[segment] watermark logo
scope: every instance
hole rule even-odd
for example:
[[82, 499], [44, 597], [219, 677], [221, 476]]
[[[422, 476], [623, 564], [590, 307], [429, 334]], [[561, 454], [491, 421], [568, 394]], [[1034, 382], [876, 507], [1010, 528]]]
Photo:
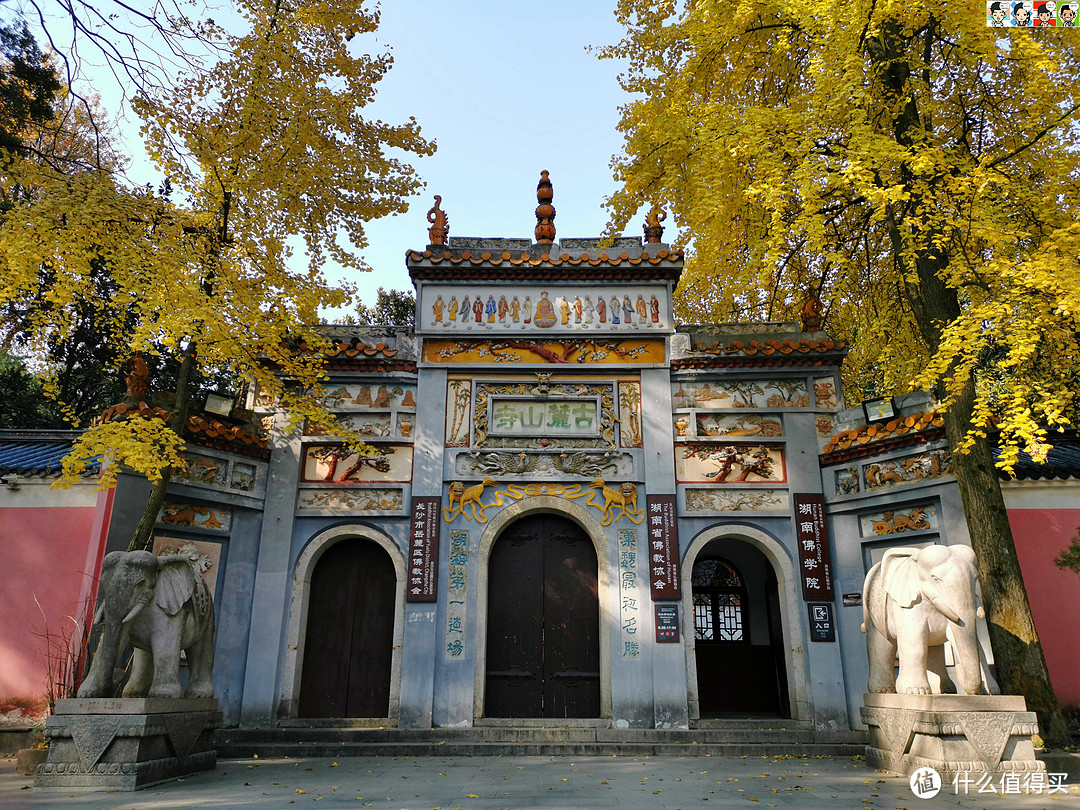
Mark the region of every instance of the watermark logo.
[[941, 791], [942, 782], [940, 774], [932, 767], [925, 766], [914, 771], [910, 778], [910, 787], [914, 795], [920, 799], [931, 799]]

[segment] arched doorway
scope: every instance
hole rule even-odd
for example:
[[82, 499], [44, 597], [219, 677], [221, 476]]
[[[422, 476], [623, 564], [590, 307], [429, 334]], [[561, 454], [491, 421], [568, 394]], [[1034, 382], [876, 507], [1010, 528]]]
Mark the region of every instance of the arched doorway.
[[576, 523], [562, 516], [540, 512], [515, 521], [499, 537], [491, 551], [488, 567], [487, 633], [485, 692], [485, 716], [504, 718], [599, 718], [601, 706], [597, 556], [590, 538]]
[[385, 550], [371, 540], [352, 538], [335, 543], [319, 559], [312, 572], [298, 710], [300, 717], [359, 717], [382, 718], [388, 717], [392, 664], [396, 576], [393, 562]]
[[710, 543], [695, 559], [691, 576], [696, 670], [701, 717], [731, 714], [790, 716], [780, 611], [775, 573], [765, 556], [748, 544], [730, 541]]

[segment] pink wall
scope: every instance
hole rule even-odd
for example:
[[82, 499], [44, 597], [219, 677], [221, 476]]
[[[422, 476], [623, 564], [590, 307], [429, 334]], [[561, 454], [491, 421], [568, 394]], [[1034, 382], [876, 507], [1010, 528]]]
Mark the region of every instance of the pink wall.
[[1053, 562], [1054, 557], [1067, 546], [1080, 525], [1080, 509], [1010, 509], [1008, 513], [1031, 607], [1044, 650], [1052, 681], [1060, 702], [1064, 705], [1080, 706], [1080, 576], [1071, 571], [1058, 568]]
[[[13, 698], [41, 698], [45, 692], [45, 641], [33, 634], [44, 630], [47, 618], [49, 631], [56, 634], [64, 624], [71, 625], [64, 617], [70, 615], [83, 619], [77, 607], [84, 585], [89, 545], [93, 533], [95, 506], [6, 506], [0, 509], [0, 690], [0, 702]], [[45, 613], [45, 618], [34, 601], [35, 595]]]

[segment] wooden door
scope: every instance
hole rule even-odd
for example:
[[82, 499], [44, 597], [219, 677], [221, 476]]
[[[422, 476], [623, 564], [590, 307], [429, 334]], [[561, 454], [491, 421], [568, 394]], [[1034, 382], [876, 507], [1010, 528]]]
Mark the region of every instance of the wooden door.
[[508, 528], [495, 544], [489, 562], [487, 665], [485, 713], [488, 717], [552, 718], [580, 718], [600, 716], [599, 617], [597, 593], [597, 560], [592, 543], [582, 529], [566, 518], [545, 514], [522, 519]]
[[300, 717], [362, 717], [383, 718], [388, 716], [392, 653], [396, 577], [390, 556], [377, 544], [368, 540], [353, 539], [339, 542], [326, 551], [316, 565], [312, 576], [299, 705]]

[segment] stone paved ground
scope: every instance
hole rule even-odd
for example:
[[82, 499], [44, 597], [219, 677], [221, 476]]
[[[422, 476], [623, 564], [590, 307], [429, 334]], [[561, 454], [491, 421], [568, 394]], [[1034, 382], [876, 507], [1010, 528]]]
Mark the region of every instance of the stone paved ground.
[[60, 810], [182, 808], [299, 808], [370, 807], [400, 810], [488, 810], [492, 808], [648, 808], [652, 810], [698, 808], [784, 808], [804, 810], [843, 808], [886, 808], [896, 810], [955, 807], [1011, 810], [1080, 808], [1080, 785], [1072, 785], [1067, 793], [1034, 795], [954, 794], [950, 784], [933, 800], [915, 798], [906, 780], [872, 771], [859, 759], [750, 757], [502, 757], [375, 757], [222, 761], [215, 771], [133, 793], [86, 794], [42, 793], [29, 789], [32, 779], [14, 774], [14, 758], [0, 759], [0, 810], [45, 809]]

